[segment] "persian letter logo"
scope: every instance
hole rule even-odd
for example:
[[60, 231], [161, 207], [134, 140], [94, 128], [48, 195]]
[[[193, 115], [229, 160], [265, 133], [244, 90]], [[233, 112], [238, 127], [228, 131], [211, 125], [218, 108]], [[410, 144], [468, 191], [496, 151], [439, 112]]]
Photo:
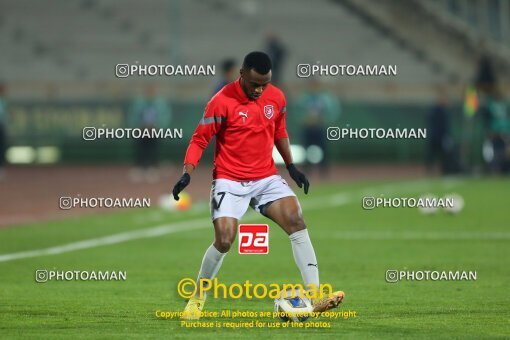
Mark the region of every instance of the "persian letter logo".
[[265, 116], [267, 119], [271, 119], [272, 118], [274, 113], [274, 109], [273, 105], [268, 105], [264, 106], [264, 112]]
[[269, 226], [265, 224], [239, 224], [239, 237], [238, 241], [239, 247], [239, 254], [268, 254], [269, 250]]

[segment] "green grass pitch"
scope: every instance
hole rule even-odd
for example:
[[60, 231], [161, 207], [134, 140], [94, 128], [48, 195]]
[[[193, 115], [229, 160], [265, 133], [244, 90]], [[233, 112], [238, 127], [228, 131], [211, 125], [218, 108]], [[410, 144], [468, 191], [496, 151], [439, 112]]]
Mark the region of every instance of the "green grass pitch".
[[[508, 197], [510, 181], [502, 179], [446, 179], [397, 182], [367, 182], [344, 185], [312, 186], [309, 196], [300, 195], [306, 222], [318, 257], [321, 280], [346, 293], [346, 298], [338, 310], [356, 311], [358, 317], [345, 319], [319, 319], [330, 323], [331, 328], [241, 329], [183, 329], [177, 319], [162, 320], [155, 317], [155, 311], [181, 311], [186, 303], [176, 292], [177, 282], [184, 277], [196, 277], [202, 256], [213, 237], [206, 206], [178, 214], [154, 208], [68, 219], [0, 230], [0, 255], [41, 249], [138, 230], [146, 230], [163, 225], [168, 228], [187, 220], [176, 232], [57, 254], [31, 257], [0, 262], [0, 338], [163, 338], [209, 338], [216, 335], [222, 338], [262, 337], [281, 338], [452, 338], [510, 338], [510, 233]], [[274, 223], [270, 223], [270, 253], [266, 255], [238, 255], [237, 242], [225, 259], [218, 277], [222, 283], [272, 283], [301, 282], [300, 275], [294, 263], [288, 237]], [[463, 195], [466, 205], [459, 215], [440, 213], [428, 216], [410, 208], [365, 210], [361, 208], [361, 196], [383, 194], [387, 197], [408, 196], [416, 197], [428, 192], [438, 195], [453, 192]], [[36, 283], [33, 275], [37, 269], [60, 270], [127, 270], [127, 280], [108, 282], [81, 281]], [[384, 275], [387, 269], [410, 270], [469, 270], [477, 272], [477, 281], [414, 281], [387, 283]], [[205, 310], [273, 311], [273, 300], [223, 299], [209, 298]], [[266, 222], [264, 217], [249, 217], [250, 222]], [[272, 318], [258, 318], [263, 322], [273, 322]], [[253, 320], [238, 318], [234, 322]]]

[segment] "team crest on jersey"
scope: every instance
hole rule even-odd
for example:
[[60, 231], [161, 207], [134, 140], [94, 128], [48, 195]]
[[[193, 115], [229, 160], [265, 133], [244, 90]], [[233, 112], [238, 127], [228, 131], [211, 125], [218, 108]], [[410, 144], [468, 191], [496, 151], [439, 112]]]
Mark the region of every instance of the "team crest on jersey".
[[265, 116], [267, 119], [271, 119], [272, 118], [274, 114], [274, 110], [273, 105], [268, 105], [264, 106], [264, 112]]

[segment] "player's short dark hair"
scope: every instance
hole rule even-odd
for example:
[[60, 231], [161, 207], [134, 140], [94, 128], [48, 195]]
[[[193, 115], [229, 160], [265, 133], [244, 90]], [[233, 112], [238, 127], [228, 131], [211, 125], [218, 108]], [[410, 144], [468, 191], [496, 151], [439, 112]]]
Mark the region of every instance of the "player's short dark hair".
[[255, 51], [246, 55], [243, 62], [243, 69], [247, 70], [254, 69], [257, 73], [262, 74], [267, 74], [272, 68], [272, 64], [271, 60], [267, 54], [263, 52]]

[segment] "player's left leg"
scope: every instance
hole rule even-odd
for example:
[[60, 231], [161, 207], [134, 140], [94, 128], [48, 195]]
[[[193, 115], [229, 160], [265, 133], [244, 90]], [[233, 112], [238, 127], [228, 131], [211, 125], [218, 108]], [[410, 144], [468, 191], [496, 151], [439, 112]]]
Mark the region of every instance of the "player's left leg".
[[278, 224], [289, 236], [291, 243], [295, 261], [302, 275], [305, 285], [313, 284], [319, 287], [319, 274], [317, 262], [314, 250], [304, 221], [299, 203], [295, 196], [281, 198], [272, 202], [262, 211], [266, 216]]
[[[295, 261], [302, 275], [305, 286], [309, 286], [309, 284], [314, 284], [319, 290], [319, 275], [318, 266], [314, 249], [311, 242], [302, 214], [298, 199], [294, 195], [276, 200], [265, 206], [261, 212], [275, 222], [288, 234], [291, 241], [292, 248]], [[338, 306], [341, 302], [345, 294], [340, 291], [334, 292], [331, 296], [321, 299], [315, 299], [313, 302], [315, 312], [323, 312], [327, 310]]]

